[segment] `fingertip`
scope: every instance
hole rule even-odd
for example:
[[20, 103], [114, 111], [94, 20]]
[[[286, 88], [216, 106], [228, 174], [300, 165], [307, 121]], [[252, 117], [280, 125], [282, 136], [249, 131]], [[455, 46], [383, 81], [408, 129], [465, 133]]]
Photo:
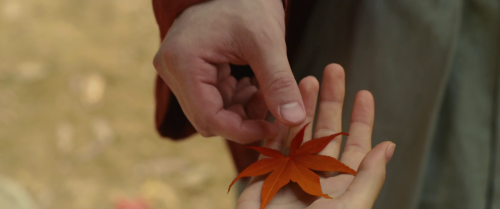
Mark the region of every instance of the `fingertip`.
[[319, 83], [317, 79], [313, 76], [309, 76], [302, 79], [299, 84], [299, 89], [301, 93], [306, 113], [306, 118], [310, 118], [306, 120], [308, 120], [313, 118], [315, 113], [319, 89]]
[[386, 160], [386, 163], [388, 163], [391, 159], [394, 153], [396, 146], [396, 144], [391, 142], [391, 144], [387, 147], [385, 156]]
[[247, 120], [249, 121], [244, 121], [243, 127], [241, 131], [241, 137], [239, 141], [236, 141], [243, 144], [248, 144], [257, 141], [269, 138], [272, 138], [278, 135], [278, 129], [272, 124], [266, 121], [254, 120]]
[[297, 82], [292, 72], [286, 56], [286, 50], [278, 53], [275, 53], [271, 56], [266, 56], [260, 54], [249, 62], [253, 70], [263, 92], [267, 106], [278, 121], [288, 126], [297, 126], [304, 122], [306, 118], [306, 112]]
[[264, 96], [261, 90], [256, 91], [245, 106], [245, 109], [249, 118], [252, 119], [265, 119], [266, 116], [268, 112], [268, 108], [265, 102]]
[[380, 162], [385, 164], [389, 161], [392, 156], [394, 151], [395, 146], [394, 142], [386, 141], [379, 144], [372, 149], [366, 156], [362, 163], [361, 162], [360, 168], [368, 169], [376, 165]]
[[279, 115], [278, 119], [282, 119], [279, 121], [286, 125], [291, 126], [296, 126], [301, 124], [305, 121], [306, 117], [306, 114], [305, 109], [302, 103], [298, 102], [292, 102], [283, 105], [279, 107]]
[[235, 77], [231, 76], [228, 76], [224, 78], [221, 82], [221, 83], [225, 83], [225, 85], [229, 86], [233, 91], [235, 90], [238, 82]]
[[370, 127], [374, 126], [373, 125], [374, 119], [374, 101], [373, 96], [370, 92], [366, 90], [362, 90], [357, 93], [355, 98], [353, 110], [351, 117], [351, 123], [355, 122], [359, 122], [367, 125]]
[[340, 64], [336, 63], [331, 63], [327, 65], [326, 68], [327, 69], [339, 69], [343, 70], [343, 68]]
[[240, 79], [237, 84], [236, 91], [238, 91], [250, 85], [252, 85], [250, 79], [250, 77], [245, 77], [241, 79]]
[[232, 99], [232, 103], [235, 104], [246, 104], [253, 96], [258, 90], [257, 87], [253, 86], [254, 85], [250, 85], [248, 86], [243, 88], [235, 92]]
[[319, 89], [319, 82], [316, 77], [312, 76], [308, 76], [304, 78], [299, 82], [299, 89], [301, 90], [303, 89], [307, 91], [308, 92], [310, 92], [314, 90], [318, 91]]
[[267, 121], [263, 120], [247, 120], [241, 117], [237, 112], [232, 112], [236, 110], [241, 111], [240, 105], [236, 105], [232, 111], [228, 110], [221, 110], [214, 116], [215, 120], [210, 120], [209, 127], [211, 132], [222, 137], [241, 144], [245, 144], [271, 137], [277, 134], [276, 127], [271, 123]]
[[[344, 78], [345, 76], [344, 68], [340, 65], [335, 63], [333, 63], [326, 66], [324, 71], [324, 75], [330, 74], [334, 74], [338, 76], [341, 76], [341, 78]], [[325, 75], [324, 77], [326, 77]]]
[[219, 64], [221, 65], [216, 65], [218, 69], [217, 74], [217, 80], [220, 81], [224, 79], [229, 76], [230, 76], [230, 71], [231, 73], [230, 66], [227, 64]]
[[374, 102], [374, 98], [371, 92], [367, 90], [360, 90], [356, 95], [356, 99], [358, 99], [363, 102], [368, 103], [369, 103], [373, 104]]
[[282, 150], [285, 145], [287, 136], [288, 134], [288, 127], [280, 123], [274, 123], [274, 126], [276, 130], [276, 134], [272, 137], [267, 138], [265, 141], [263, 146], [268, 148], [278, 150]]

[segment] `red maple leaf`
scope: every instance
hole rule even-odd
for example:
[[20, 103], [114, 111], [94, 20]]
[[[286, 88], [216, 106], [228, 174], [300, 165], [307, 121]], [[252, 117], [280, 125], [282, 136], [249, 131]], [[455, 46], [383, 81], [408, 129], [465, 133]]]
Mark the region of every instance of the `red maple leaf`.
[[261, 209], [264, 209], [269, 202], [279, 189], [286, 185], [291, 181], [295, 182], [307, 193], [311, 195], [323, 197], [331, 199], [327, 194], [323, 194], [321, 189], [320, 178], [313, 170], [318, 171], [337, 172], [357, 175], [355, 171], [336, 159], [332, 157], [321, 155], [315, 155], [325, 148], [331, 140], [340, 135], [349, 135], [343, 132], [324, 137], [313, 139], [301, 145], [303, 141], [304, 131], [307, 126], [306, 124], [299, 132], [292, 141], [290, 149], [290, 155], [287, 157], [277, 150], [261, 147], [247, 147], [257, 151], [264, 155], [270, 157], [258, 161], [252, 164], [240, 173], [232, 182], [229, 187], [228, 192], [236, 181], [243, 177], [250, 177], [262, 175], [269, 173], [263, 184], [261, 194]]

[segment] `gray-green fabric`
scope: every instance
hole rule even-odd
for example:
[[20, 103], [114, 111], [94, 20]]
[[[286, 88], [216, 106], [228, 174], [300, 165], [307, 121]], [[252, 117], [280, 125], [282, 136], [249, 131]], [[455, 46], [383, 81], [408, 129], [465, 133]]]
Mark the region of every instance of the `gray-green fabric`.
[[[500, 161], [496, 156], [500, 151], [495, 145], [500, 143], [497, 133], [499, 124], [495, 122], [500, 105], [498, 96], [499, 90], [499, 82], [500, 20], [500, 1], [486, 1], [464, 1], [462, 8], [462, 22], [450, 74], [448, 80], [437, 126], [437, 131], [432, 142], [430, 158], [428, 162], [421, 208], [499, 208], [500, 193], [491, 191], [495, 179], [500, 179], [500, 167], [494, 168], [493, 163]], [[494, 207], [492, 198], [496, 198]]]
[[374, 145], [389, 139], [397, 144], [397, 149], [388, 167], [386, 182], [375, 207], [382, 209], [451, 208], [455, 209], [500, 208], [500, 84], [500, 0], [357, 0], [318, 0], [299, 47], [297, 59], [290, 61], [297, 79], [311, 74], [320, 78], [326, 64], [334, 62], [342, 64], [346, 70], [346, 102], [344, 106], [344, 130], [348, 130], [349, 118], [355, 94], [362, 89], [370, 90], [375, 96], [376, 115], [373, 139]]

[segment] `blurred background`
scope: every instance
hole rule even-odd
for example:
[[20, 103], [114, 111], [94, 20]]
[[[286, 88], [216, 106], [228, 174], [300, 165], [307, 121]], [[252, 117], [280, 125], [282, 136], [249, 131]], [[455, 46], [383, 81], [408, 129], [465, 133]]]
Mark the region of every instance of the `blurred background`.
[[[159, 36], [150, 1], [103, 0], [0, 0], [0, 193], [23, 201], [26, 208], [59, 209], [118, 208], [146, 202], [148, 209], [180, 209], [184, 208], [217, 209], [232, 208], [235, 204], [235, 190], [226, 195], [227, 187], [236, 174], [224, 141], [219, 138], [205, 139], [199, 136], [178, 142], [158, 138], [153, 124], [154, 102], [153, 91], [155, 72], [151, 62], [159, 44]], [[9, 201], [0, 197], [0, 205]]]

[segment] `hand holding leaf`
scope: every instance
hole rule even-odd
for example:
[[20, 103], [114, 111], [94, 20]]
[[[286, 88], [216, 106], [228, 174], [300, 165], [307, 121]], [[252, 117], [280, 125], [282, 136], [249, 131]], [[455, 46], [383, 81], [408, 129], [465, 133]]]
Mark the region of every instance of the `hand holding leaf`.
[[[257, 162], [251, 166], [260, 168], [242, 172], [235, 181], [240, 177], [261, 175], [271, 173], [266, 178], [256, 177], [244, 191], [238, 201], [237, 209], [252, 209], [265, 208], [269, 209], [282, 208], [290, 209], [299, 208], [372, 208], [382, 186], [385, 175], [385, 165], [389, 160], [394, 150], [394, 144], [390, 142], [383, 142], [371, 150], [371, 134], [374, 117], [374, 107], [373, 98], [369, 92], [361, 90], [356, 97], [351, 120], [350, 133], [340, 161], [334, 160], [340, 156], [341, 137], [337, 135], [330, 136], [341, 131], [341, 115], [344, 96], [344, 71], [339, 65], [329, 65], [325, 70], [321, 90], [318, 119], [314, 133], [314, 137], [319, 139], [310, 140], [311, 136], [312, 126], [305, 127], [299, 130], [300, 126], [291, 129], [291, 136], [296, 135], [296, 140], [286, 147], [290, 152], [289, 158], [276, 150], [281, 150], [284, 143], [281, 136], [266, 140], [264, 147], [252, 147], [264, 155], [270, 157]], [[313, 122], [319, 86], [317, 80], [313, 77], [307, 77], [300, 82], [299, 86], [304, 102], [307, 115], [306, 123]], [[356, 172], [348, 167], [358, 169], [357, 176], [347, 175], [340, 175], [332, 177], [320, 178], [310, 169], [318, 171], [340, 171], [341, 173], [356, 174]], [[288, 184], [290, 180], [299, 184]], [[277, 127], [285, 127], [281, 124], [277, 123]], [[302, 145], [302, 137], [306, 143]], [[320, 151], [320, 155], [313, 155]], [[334, 199], [326, 199], [330, 197]]]
[[270, 157], [259, 161], [251, 165], [239, 174], [233, 181], [229, 187], [229, 191], [236, 181], [243, 177], [250, 177], [262, 175], [272, 172], [266, 179], [262, 187], [261, 196], [261, 209], [263, 209], [272, 198], [278, 191], [282, 187], [289, 183], [289, 181], [297, 182], [300, 187], [307, 193], [314, 196], [318, 196], [333, 199], [329, 196], [322, 193], [319, 176], [311, 170], [321, 171], [340, 172], [355, 175], [357, 172], [350, 168], [334, 158], [322, 155], [313, 155], [323, 150], [333, 138], [339, 135], [348, 135], [343, 132], [329, 136], [316, 139], [307, 142], [301, 146], [306, 126], [304, 126], [292, 141], [290, 156], [287, 157], [280, 152], [272, 149], [260, 147], [249, 147], [259, 152], [263, 155]]

